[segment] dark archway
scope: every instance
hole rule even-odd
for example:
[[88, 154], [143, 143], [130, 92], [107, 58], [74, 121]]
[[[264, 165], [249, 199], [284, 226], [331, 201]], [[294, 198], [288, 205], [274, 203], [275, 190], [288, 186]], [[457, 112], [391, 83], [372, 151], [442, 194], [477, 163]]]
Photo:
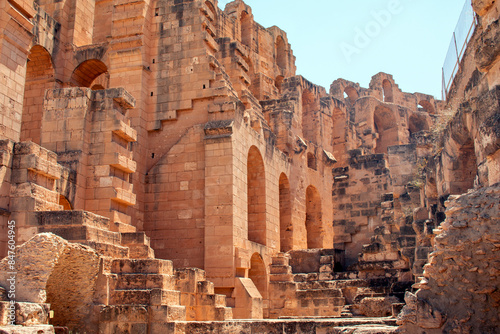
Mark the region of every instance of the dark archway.
[[280, 36], [279, 36], [276, 41], [276, 61], [278, 66], [282, 69], [286, 69], [288, 61], [287, 62], [286, 46], [284, 41], [282, 37]]
[[266, 193], [265, 180], [266, 180], [263, 160], [259, 150], [254, 145], [249, 149], [247, 164], [247, 190], [248, 212], [248, 240], [261, 244], [266, 245]]
[[322, 222], [321, 199], [318, 190], [313, 186], [309, 186], [306, 190], [306, 219], [305, 223], [307, 236], [307, 249], [319, 248], [323, 247], [322, 243], [323, 235]]
[[253, 282], [259, 291], [263, 299], [264, 300], [268, 299], [267, 278], [266, 266], [260, 254], [254, 253], [251, 258], [250, 263], [250, 268], [248, 276]]
[[392, 103], [394, 102], [393, 95], [393, 88], [391, 83], [389, 80], [385, 79], [382, 84], [383, 88], [383, 93], [384, 99], [383, 97], [384, 102]]

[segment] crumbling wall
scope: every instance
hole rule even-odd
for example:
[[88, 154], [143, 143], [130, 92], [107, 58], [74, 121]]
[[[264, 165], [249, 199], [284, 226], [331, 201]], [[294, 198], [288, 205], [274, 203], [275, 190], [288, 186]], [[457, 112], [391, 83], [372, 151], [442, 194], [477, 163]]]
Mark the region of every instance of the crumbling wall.
[[[79, 244], [73, 244], [51, 233], [42, 233], [34, 236], [27, 242], [16, 248], [15, 281], [16, 279], [15, 301], [30, 303], [36, 308], [38, 304], [51, 303], [51, 309], [55, 311], [52, 323], [83, 331], [91, 331], [97, 324], [88, 321], [95, 310], [93, 304], [95, 285], [99, 268], [99, 257], [93, 249]], [[0, 263], [0, 286], [6, 287], [10, 286], [9, 281], [11, 270], [8, 264], [9, 258], [4, 258]], [[20, 305], [21, 309], [26, 309], [25, 305]]]
[[424, 277], [418, 285], [419, 289], [415, 294], [407, 293], [405, 299], [407, 303], [398, 319], [402, 332], [407, 333], [496, 333], [500, 324], [500, 293], [499, 289], [500, 275], [500, 263], [498, 259], [500, 248], [500, 183], [490, 187], [484, 188], [459, 196], [452, 196], [446, 204], [446, 219], [436, 231], [434, 250], [430, 255], [428, 264], [424, 268]]

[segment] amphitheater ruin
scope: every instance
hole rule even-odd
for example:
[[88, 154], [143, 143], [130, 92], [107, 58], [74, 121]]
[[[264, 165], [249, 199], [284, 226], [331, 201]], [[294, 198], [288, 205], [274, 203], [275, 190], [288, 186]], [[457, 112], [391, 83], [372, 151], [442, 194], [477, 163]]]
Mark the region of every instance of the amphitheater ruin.
[[295, 59], [286, 33], [277, 27], [264, 28], [243, 0], [234, 0], [221, 9], [215, 0], [0, 0], [0, 277], [0, 333], [357, 333], [498, 333], [500, 323], [500, 0], [472, 0], [475, 25], [444, 101], [425, 94], [403, 92], [391, 74], [374, 74], [368, 87], [339, 78], [327, 90], [296, 74]]

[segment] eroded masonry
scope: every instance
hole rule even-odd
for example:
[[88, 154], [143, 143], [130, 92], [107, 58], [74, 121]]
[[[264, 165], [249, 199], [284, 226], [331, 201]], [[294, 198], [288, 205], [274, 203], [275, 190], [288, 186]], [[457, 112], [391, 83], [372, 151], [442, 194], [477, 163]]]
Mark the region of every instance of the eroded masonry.
[[373, 76], [368, 89], [343, 79], [334, 80], [328, 91], [295, 74], [295, 58], [285, 32], [276, 27], [264, 28], [255, 21], [250, 6], [238, 0], [219, 10], [217, 0], [0, 0], [0, 177], [0, 256], [9, 255], [9, 228], [15, 221], [15, 268], [17, 284], [15, 300], [9, 296], [9, 257], [0, 261], [0, 332], [13, 333], [198, 333], [334, 333], [367, 329], [388, 333], [492, 333], [499, 328], [500, 290], [500, 56], [499, 1], [472, 0], [477, 23], [446, 102], [425, 94], [401, 92], [393, 76], [381, 72]]

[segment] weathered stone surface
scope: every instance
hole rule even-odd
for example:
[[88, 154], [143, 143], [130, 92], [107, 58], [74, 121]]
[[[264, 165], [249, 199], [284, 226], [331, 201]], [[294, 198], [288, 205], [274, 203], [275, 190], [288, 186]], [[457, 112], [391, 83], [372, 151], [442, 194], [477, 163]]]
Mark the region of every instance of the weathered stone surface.
[[407, 293], [405, 297], [406, 305], [398, 318], [402, 331], [410, 333], [423, 333], [430, 329], [434, 329], [436, 333], [442, 331], [451, 332], [455, 331], [492, 333], [498, 328], [500, 309], [500, 301], [497, 290], [500, 279], [500, 270], [497, 254], [500, 248], [500, 227], [499, 223], [500, 211], [500, 184], [490, 187], [484, 188], [459, 196], [447, 202], [446, 220], [440, 226], [435, 239], [434, 251], [429, 255], [429, 263], [424, 266], [424, 280], [419, 284], [420, 288], [415, 294]]

